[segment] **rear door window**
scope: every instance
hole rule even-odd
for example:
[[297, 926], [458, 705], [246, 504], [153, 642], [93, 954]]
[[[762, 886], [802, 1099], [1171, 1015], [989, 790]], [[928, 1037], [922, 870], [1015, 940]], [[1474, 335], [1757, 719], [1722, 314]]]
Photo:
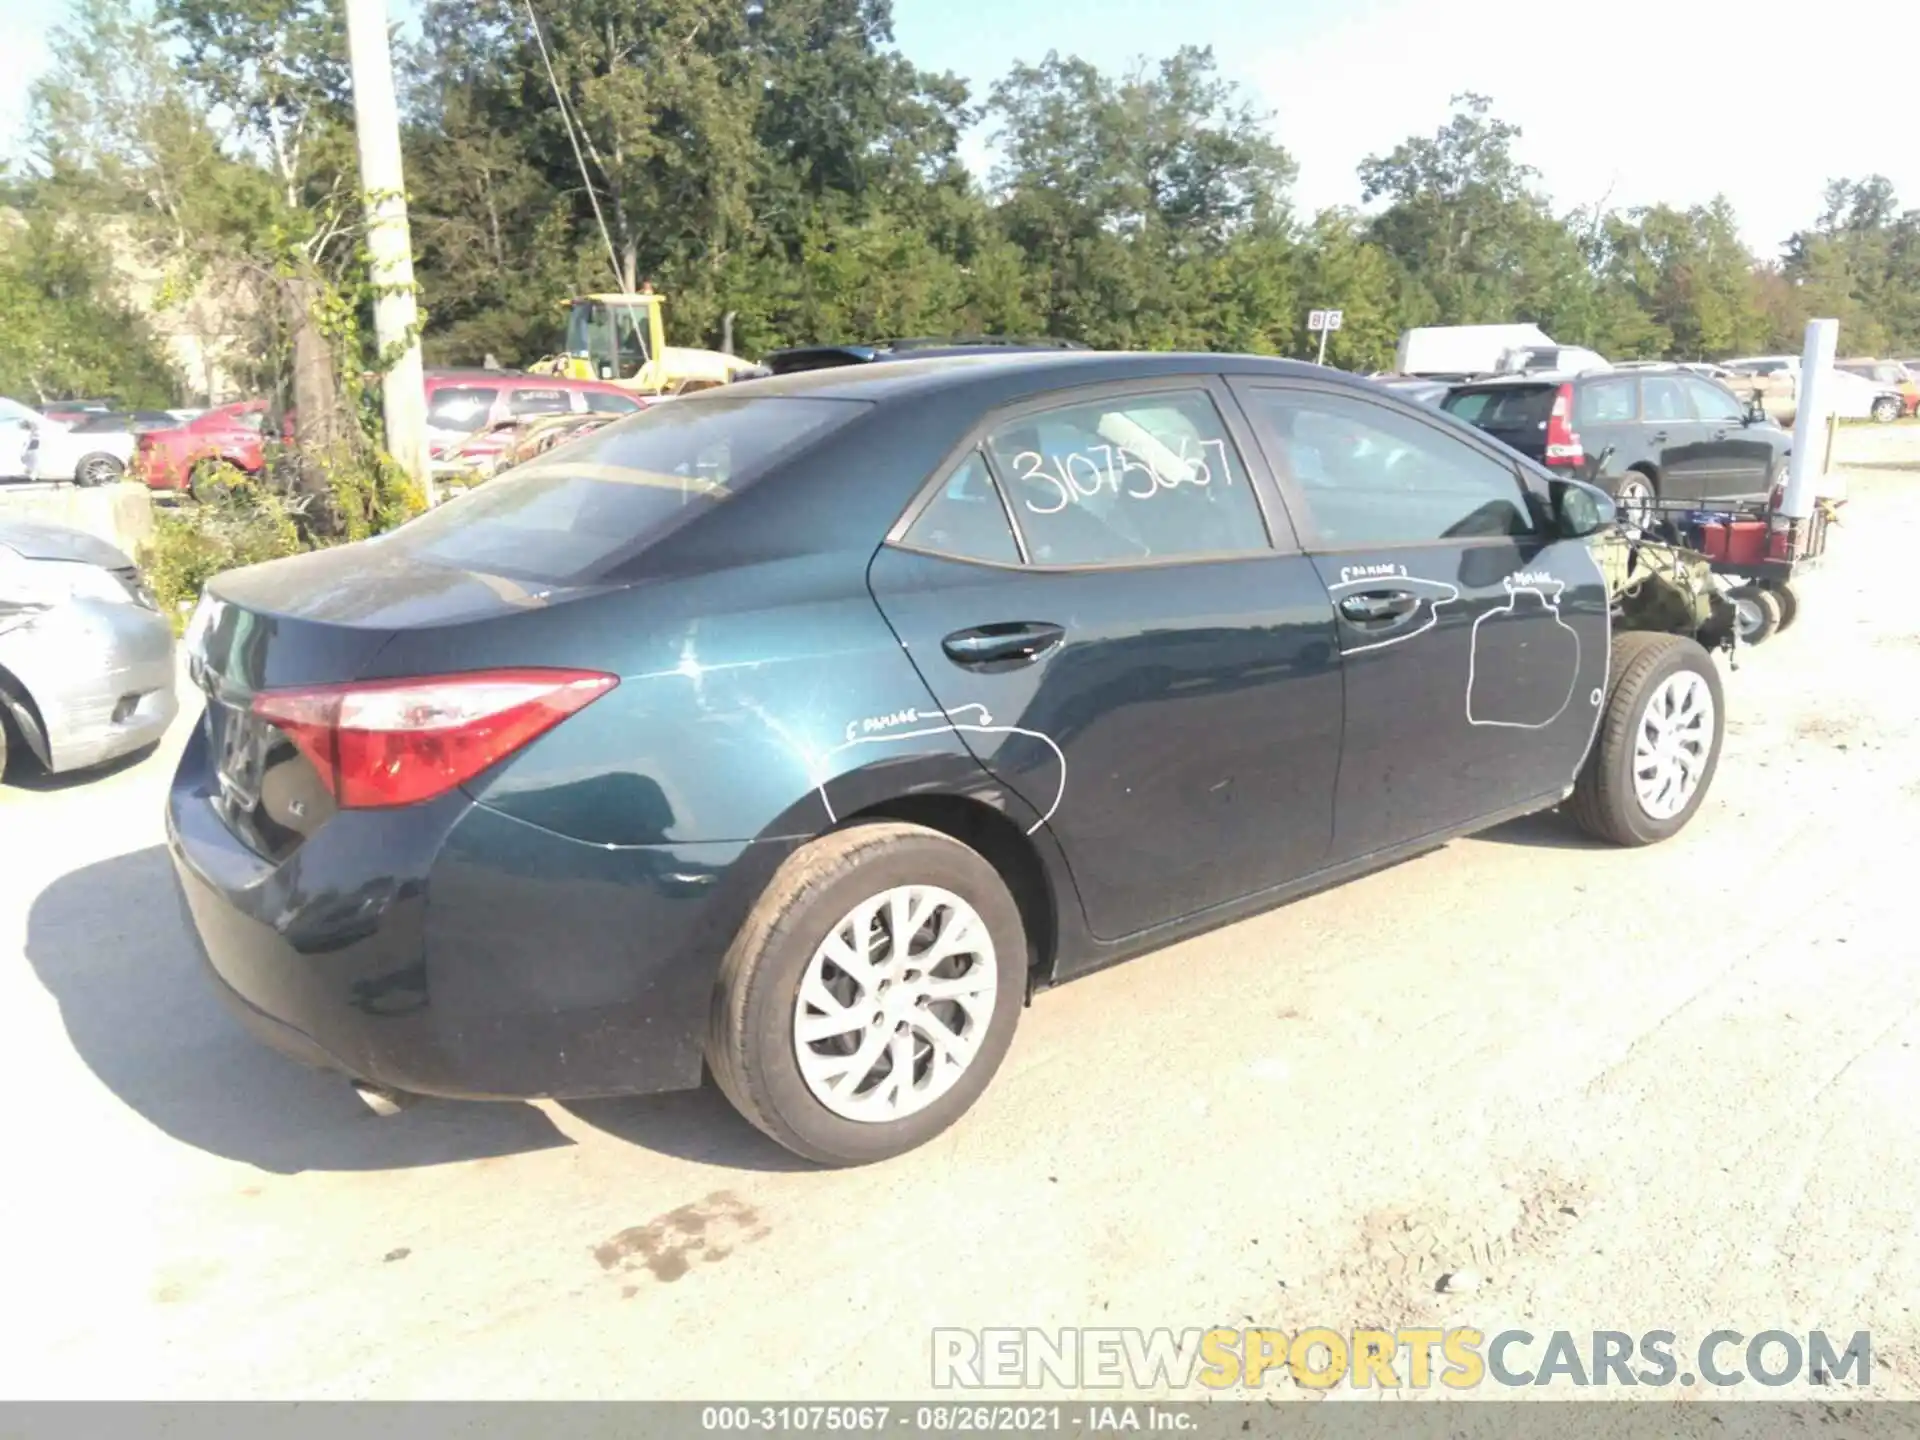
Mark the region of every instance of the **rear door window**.
[[434, 428], [454, 430], [471, 430], [479, 428], [487, 421], [498, 395], [498, 388], [477, 386], [438, 387], [429, 400], [427, 423]]
[[1628, 423], [1635, 419], [1636, 381], [1630, 374], [1603, 379], [1582, 381], [1575, 386], [1575, 426]]
[[1021, 560], [1018, 544], [1001, 496], [983, 457], [975, 451], [949, 476], [902, 537], [905, 546], [959, 559], [1013, 565]]
[[1672, 377], [1648, 377], [1642, 381], [1642, 401], [1645, 422], [1666, 424], [1690, 422], [1695, 418], [1681, 382]]
[[511, 471], [369, 543], [388, 543], [437, 564], [562, 585], [590, 582], [614, 562], [706, 513], [767, 476], [801, 447], [850, 422], [869, 407], [865, 401], [775, 397], [745, 398], [721, 394], [650, 407]]
[[986, 446], [1002, 479], [1031, 564], [1062, 566], [1138, 563], [1268, 550], [1271, 542], [1243, 463], [1210, 396], [1200, 389], [1128, 395], [1022, 415], [997, 427]]

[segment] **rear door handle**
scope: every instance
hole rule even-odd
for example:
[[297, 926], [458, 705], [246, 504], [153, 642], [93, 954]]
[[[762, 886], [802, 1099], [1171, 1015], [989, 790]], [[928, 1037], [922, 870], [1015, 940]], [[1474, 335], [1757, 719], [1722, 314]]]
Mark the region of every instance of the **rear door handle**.
[[1351, 621], [1362, 624], [1375, 624], [1402, 619], [1415, 613], [1420, 603], [1419, 597], [1404, 591], [1381, 591], [1364, 592], [1344, 597], [1339, 603], [1341, 614]]
[[1039, 659], [1062, 641], [1065, 632], [1062, 626], [1045, 622], [1003, 622], [964, 629], [948, 635], [942, 642], [943, 650], [957, 664], [975, 667], [1020, 665]]
[[1665, 443], [1669, 438], [1669, 432], [1663, 431], [1653, 433], [1651, 440], [1655, 443]]

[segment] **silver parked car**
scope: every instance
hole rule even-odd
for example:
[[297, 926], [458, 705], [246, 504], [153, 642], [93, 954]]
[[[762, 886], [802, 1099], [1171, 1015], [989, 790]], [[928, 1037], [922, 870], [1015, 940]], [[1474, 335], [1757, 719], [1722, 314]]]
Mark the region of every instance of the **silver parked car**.
[[68, 527], [0, 519], [0, 776], [6, 771], [8, 744], [23, 744], [53, 773], [100, 765], [157, 741], [177, 712], [172, 631], [125, 554], [107, 542]]

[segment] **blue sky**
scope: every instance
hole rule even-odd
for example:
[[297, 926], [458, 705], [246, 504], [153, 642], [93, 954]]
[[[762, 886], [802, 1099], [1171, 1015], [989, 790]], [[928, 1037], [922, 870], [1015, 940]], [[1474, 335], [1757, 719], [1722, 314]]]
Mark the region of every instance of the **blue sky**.
[[[1441, 123], [1451, 93], [1470, 89], [1493, 95], [1498, 114], [1523, 126], [1521, 150], [1560, 206], [1704, 201], [1722, 189], [1734, 199], [1750, 244], [1766, 254], [1816, 214], [1821, 184], [1830, 176], [1885, 173], [1910, 205], [1920, 206], [1920, 104], [1913, 101], [1911, 44], [1887, 28], [1884, 0], [1825, 0], [1796, 26], [1788, 6], [1742, 6], [1723, 0], [1609, 0], [1583, 5], [1463, 5], [1451, 0], [895, 0], [897, 39], [918, 64], [966, 76], [980, 94], [1017, 59], [1036, 60], [1053, 48], [1114, 69], [1185, 43], [1212, 44], [1226, 71], [1275, 114], [1274, 132], [1301, 164], [1296, 200], [1303, 209], [1359, 201], [1354, 168], [1363, 157]], [[45, 66], [45, 35], [69, 12], [69, 0], [0, 0], [0, 149], [15, 149], [27, 82]], [[970, 161], [986, 159], [984, 136], [968, 144]]]

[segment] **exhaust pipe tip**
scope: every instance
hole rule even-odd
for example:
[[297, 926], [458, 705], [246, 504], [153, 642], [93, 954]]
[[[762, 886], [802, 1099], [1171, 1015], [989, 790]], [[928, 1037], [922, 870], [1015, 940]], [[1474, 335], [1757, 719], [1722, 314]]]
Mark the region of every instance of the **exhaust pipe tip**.
[[384, 1118], [394, 1116], [412, 1104], [419, 1097], [361, 1080], [355, 1080], [351, 1082], [354, 1094], [376, 1115]]

